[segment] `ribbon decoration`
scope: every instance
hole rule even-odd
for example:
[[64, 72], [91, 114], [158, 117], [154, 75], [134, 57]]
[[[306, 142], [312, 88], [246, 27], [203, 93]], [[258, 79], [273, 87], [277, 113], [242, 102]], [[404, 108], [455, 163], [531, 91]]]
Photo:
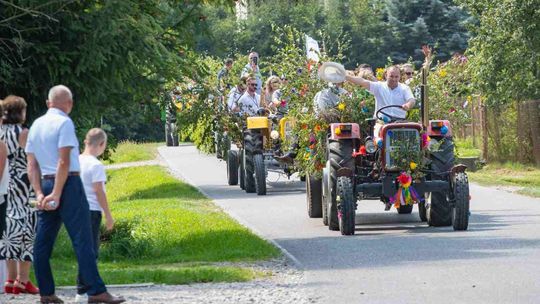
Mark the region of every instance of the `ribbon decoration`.
[[416, 190], [411, 186], [412, 182], [412, 176], [403, 171], [397, 179], [399, 183], [399, 187], [396, 193], [393, 197], [390, 197], [390, 202], [395, 206], [393, 207], [398, 208], [402, 205], [412, 205], [421, 201], [421, 199], [418, 194]]

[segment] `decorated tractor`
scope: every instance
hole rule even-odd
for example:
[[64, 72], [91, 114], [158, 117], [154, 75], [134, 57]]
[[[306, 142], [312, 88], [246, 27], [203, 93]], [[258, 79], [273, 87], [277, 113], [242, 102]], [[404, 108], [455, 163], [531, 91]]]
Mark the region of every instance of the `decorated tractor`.
[[291, 140], [292, 121], [288, 118], [273, 114], [266, 116], [264, 110], [262, 109], [258, 112], [260, 116], [246, 118], [246, 122], [242, 129], [243, 139], [242, 144], [238, 144], [239, 150], [230, 150], [228, 153], [227, 168], [229, 184], [235, 184], [240, 182], [240, 187], [248, 193], [252, 193], [256, 192], [259, 195], [265, 195], [267, 191], [266, 182], [267, 176], [269, 171], [280, 173], [290, 177], [295, 171], [292, 160], [287, 160], [280, 157], [283, 153], [283, 143]]
[[[454, 148], [451, 125], [447, 120], [430, 120], [425, 129], [421, 123], [404, 121], [385, 112], [390, 107], [402, 107], [393, 105], [379, 109], [375, 115], [378, 119], [385, 122], [375, 138], [363, 135], [357, 123], [331, 123], [327, 147], [328, 160], [319, 186], [316, 181], [310, 181], [313, 190], [308, 195], [308, 210], [321, 207], [320, 213], [330, 230], [340, 230], [343, 235], [352, 235], [355, 231], [355, 217], [358, 200], [381, 200], [388, 211], [393, 205], [401, 215], [411, 213], [414, 204], [418, 204], [420, 218], [431, 226], [453, 226], [454, 230], [466, 230], [468, 226], [469, 210], [469, 187], [464, 165], [454, 165]], [[373, 129], [376, 119], [369, 119], [369, 126]], [[320, 200], [316, 196], [320, 187]]]

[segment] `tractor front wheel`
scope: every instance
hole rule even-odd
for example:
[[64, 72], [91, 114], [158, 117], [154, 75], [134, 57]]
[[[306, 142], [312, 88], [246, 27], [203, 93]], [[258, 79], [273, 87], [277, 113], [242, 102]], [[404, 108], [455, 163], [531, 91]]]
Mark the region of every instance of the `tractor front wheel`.
[[467, 230], [468, 226], [469, 218], [469, 186], [467, 174], [463, 172], [459, 172], [461, 173], [457, 173], [454, 179], [454, 194], [455, 204], [453, 209], [452, 218], [452, 222], [454, 230]]
[[255, 183], [256, 191], [257, 195], [266, 195], [266, 169], [264, 163], [264, 158], [262, 154], [257, 154], [253, 156], [253, 157], [255, 173]]
[[413, 209], [413, 205], [400, 205], [398, 209], [397, 210], [398, 214], [409, 214], [411, 213]]
[[313, 175], [306, 175], [306, 191], [308, 215], [311, 218], [318, 218], [322, 217], [322, 180], [319, 178], [317, 178]]
[[336, 188], [337, 196], [337, 203], [338, 215], [339, 229], [342, 235], [354, 235], [355, 231], [355, 220], [356, 200], [355, 198], [351, 180], [350, 177], [342, 176], [337, 178], [337, 190]]
[[238, 152], [233, 150], [230, 150], [227, 154], [227, 172], [228, 184], [231, 185], [237, 185], [238, 183]]

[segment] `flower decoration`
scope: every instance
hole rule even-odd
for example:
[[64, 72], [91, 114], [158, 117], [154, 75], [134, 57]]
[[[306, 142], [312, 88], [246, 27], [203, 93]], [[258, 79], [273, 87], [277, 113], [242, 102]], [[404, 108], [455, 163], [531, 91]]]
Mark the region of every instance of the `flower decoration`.
[[426, 133], [422, 133], [421, 139], [422, 141], [422, 149], [426, 149], [424, 148], [428, 147], [429, 143], [431, 139]]
[[417, 192], [412, 185], [412, 176], [405, 172], [403, 172], [398, 176], [397, 180], [399, 184], [399, 188], [394, 196], [390, 198], [390, 202], [394, 205], [395, 208], [398, 208], [403, 205], [411, 205], [417, 203], [421, 201], [421, 199]]
[[345, 110], [345, 103], [341, 102], [340, 102], [337, 107], [339, 108], [337, 109], [341, 111]]
[[282, 107], [286, 107], [287, 105], [287, 101], [285, 100], [281, 100], [280, 106]]
[[447, 72], [446, 69], [441, 69], [439, 72], [439, 76], [443, 78], [447, 76]]
[[376, 76], [379, 81], [384, 79], [383, 78], [383, 77], [385, 70], [384, 68], [377, 68], [376, 71]]
[[417, 168], [417, 164], [415, 162], [411, 161], [410, 164], [410, 168], [411, 170], [415, 170]]
[[449, 130], [447, 126], [442, 126], [444, 127], [441, 127], [440, 131], [442, 135], [443, 135], [447, 134], [448, 130]]

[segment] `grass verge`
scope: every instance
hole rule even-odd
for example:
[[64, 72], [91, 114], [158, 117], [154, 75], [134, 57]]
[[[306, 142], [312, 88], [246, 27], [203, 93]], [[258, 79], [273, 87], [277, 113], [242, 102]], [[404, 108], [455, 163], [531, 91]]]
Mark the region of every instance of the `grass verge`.
[[481, 155], [481, 150], [474, 147], [471, 138], [467, 138], [469, 139], [455, 139], [455, 144], [458, 157], [480, 157]]
[[[219, 262], [234, 262], [263, 260], [280, 256], [279, 250], [269, 243], [253, 234], [220, 210], [194, 188], [177, 180], [166, 172], [164, 168], [157, 166], [146, 166], [121, 169], [108, 171], [109, 181], [107, 185], [108, 196], [117, 224], [113, 233], [104, 234], [100, 251], [99, 266], [104, 281], [111, 284], [153, 282], [157, 283], [178, 284], [197, 282], [225, 282], [250, 280], [262, 274], [251, 269], [219, 265]], [[67, 234], [63, 228], [56, 243], [52, 261], [56, 282], [60, 285], [74, 285], [77, 271], [75, 257]]]
[[474, 172], [468, 172], [471, 181], [486, 185], [499, 185], [513, 187], [517, 188], [517, 193], [535, 197], [540, 197], [540, 169], [515, 163], [507, 163], [503, 164], [491, 163], [482, 168], [481, 170]]
[[140, 161], [148, 160], [152, 160], [156, 158], [157, 152], [157, 147], [165, 143], [138, 143], [130, 141], [121, 141], [117, 147], [108, 160], [104, 161], [105, 164], [111, 164]]

